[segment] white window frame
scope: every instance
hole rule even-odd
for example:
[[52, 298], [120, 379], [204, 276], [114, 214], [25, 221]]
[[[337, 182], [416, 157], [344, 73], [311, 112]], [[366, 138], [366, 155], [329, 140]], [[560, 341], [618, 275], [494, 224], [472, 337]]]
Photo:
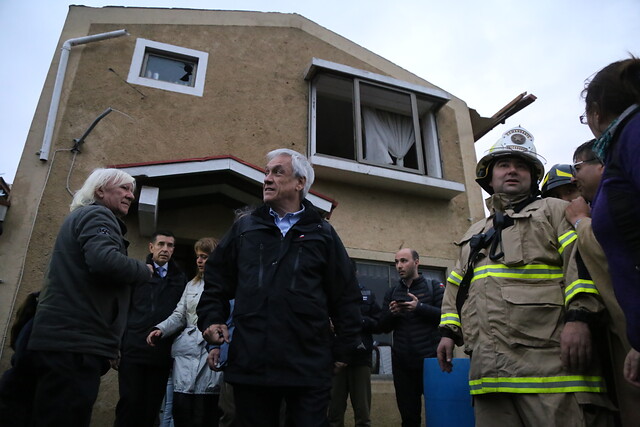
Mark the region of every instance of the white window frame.
[[[333, 178], [355, 183], [376, 186], [381, 188], [396, 189], [398, 181], [406, 183], [405, 190], [442, 198], [449, 199], [464, 191], [464, 184], [443, 179], [439, 141], [437, 131], [435, 114], [429, 114], [420, 131], [421, 138], [416, 138], [416, 143], [421, 145], [415, 149], [424, 150], [424, 157], [427, 175], [422, 171], [411, 172], [404, 168], [399, 168], [392, 165], [377, 165], [362, 160], [361, 147], [356, 147], [356, 160], [335, 157], [317, 152], [316, 129], [316, 86], [310, 83], [309, 122], [309, 158], [313, 165], [319, 167], [321, 174], [323, 168], [331, 169]], [[313, 58], [305, 73], [305, 79], [311, 82], [316, 74], [323, 71], [344, 76], [354, 80], [354, 85], [360, 81], [411, 94], [412, 109], [416, 112], [416, 95], [425, 96], [444, 106], [451, 98], [449, 94], [439, 89], [422, 86], [317, 58]], [[353, 121], [358, 135], [356, 143], [362, 145], [359, 119]], [[359, 99], [354, 99], [354, 108], [360, 110]]]
[[[208, 54], [209, 53], [140, 38], [138, 38], [135, 47], [127, 80], [128, 83], [196, 96], [203, 96], [206, 72], [208, 63]], [[161, 51], [165, 55], [169, 57], [173, 55], [191, 57], [195, 59], [197, 63], [197, 67], [195, 71], [195, 77], [194, 86], [187, 86], [145, 77], [140, 75], [144, 63], [145, 55], [148, 49], [152, 49], [156, 51]]]

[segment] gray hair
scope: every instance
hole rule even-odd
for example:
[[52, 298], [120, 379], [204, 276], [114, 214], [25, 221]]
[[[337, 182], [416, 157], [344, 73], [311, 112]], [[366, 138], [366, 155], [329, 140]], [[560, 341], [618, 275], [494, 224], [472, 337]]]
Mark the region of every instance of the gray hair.
[[291, 157], [293, 170], [296, 177], [302, 177], [306, 178], [305, 186], [302, 191], [302, 199], [306, 198], [308, 192], [314, 181], [315, 176], [313, 168], [307, 158], [303, 155], [291, 149], [277, 149], [267, 153], [267, 161], [270, 161], [274, 158], [281, 155], [286, 155]]
[[95, 194], [97, 190], [108, 185], [112, 185], [117, 186], [125, 184], [132, 184], [135, 191], [135, 179], [127, 173], [118, 169], [106, 168], [104, 169], [100, 168], [93, 171], [85, 181], [81, 189], [76, 192], [70, 205], [70, 211], [74, 211], [77, 208], [90, 205], [96, 202]]

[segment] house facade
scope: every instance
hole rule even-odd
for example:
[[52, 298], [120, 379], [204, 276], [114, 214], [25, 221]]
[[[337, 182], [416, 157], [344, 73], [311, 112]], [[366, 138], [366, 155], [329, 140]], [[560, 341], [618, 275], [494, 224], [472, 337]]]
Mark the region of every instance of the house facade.
[[[58, 228], [68, 212], [72, 195], [94, 168], [113, 166], [129, 171], [137, 180], [137, 203], [126, 219], [131, 256], [141, 259], [147, 254], [148, 237], [156, 228], [172, 230], [177, 237], [176, 259], [192, 277], [194, 272], [193, 243], [202, 236], [222, 237], [233, 221], [235, 210], [260, 203], [265, 153], [276, 148], [290, 148], [307, 155], [316, 170], [316, 181], [308, 198], [336, 228], [350, 256], [357, 261], [360, 279], [375, 291], [379, 299], [395, 279], [393, 256], [400, 247], [414, 247], [420, 254], [424, 274], [444, 280], [458, 253], [453, 241], [484, 214], [480, 189], [474, 182], [475, 157], [474, 142], [487, 122], [455, 96], [364, 48], [297, 14], [171, 9], [71, 6], [35, 115], [11, 191], [11, 201], [0, 238], [0, 325], [4, 334], [0, 369], [7, 368], [12, 351], [8, 347], [8, 332], [17, 308], [28, 292], [39, 290]], [[94, 417], [108, 425], [117, 397], [117, 375], [106, 375]]]

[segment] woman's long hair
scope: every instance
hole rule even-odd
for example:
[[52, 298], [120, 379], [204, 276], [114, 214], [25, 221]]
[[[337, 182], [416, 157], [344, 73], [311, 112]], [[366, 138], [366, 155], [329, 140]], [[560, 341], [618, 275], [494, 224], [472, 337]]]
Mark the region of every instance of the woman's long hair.
[[[203, 237], [197, 241], [194, 245], [194, 251], [197, 256], [197, 252], [200, 251], [211, 255], [218, 243], [217, 239], [210, 237]], [[197, 281], [201, 280], [204, 274], [198, 269], [194, 280]]]

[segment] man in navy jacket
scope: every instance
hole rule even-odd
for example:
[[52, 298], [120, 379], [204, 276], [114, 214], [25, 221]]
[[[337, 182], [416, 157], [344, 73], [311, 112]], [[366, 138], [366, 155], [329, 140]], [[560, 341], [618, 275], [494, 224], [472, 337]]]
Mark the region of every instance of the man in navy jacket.
[[[335, 231], [305, 198], [314, 178], [313, 170], [306, 157], [292, 150], [281, 149], [269, 152], [263, 187], [264, 205], [237, 220], [209, 259], [205, 271], [205, 288], [198, 307], [199, 326], [205, 338], [214, 345], [229, 340], [225, 322], [229, 314], [229, 300], [235, 298], [233, 315], [235, 327], [229, 350], [228, 366], [225, 371], [225, 380], [233, 385], [236, 408], [236, 421], [242, 426], [277, 426], [281, 401], [286, 401], [287, 415], [293, 425], [325, 426], [333, 368], [344, 366], [359, 343], [361, 324], [359, 305], [361, 297], [351, 262], [341, 241]], [[336, 335], [333, 340], [329, 318], [333, 323]]]

